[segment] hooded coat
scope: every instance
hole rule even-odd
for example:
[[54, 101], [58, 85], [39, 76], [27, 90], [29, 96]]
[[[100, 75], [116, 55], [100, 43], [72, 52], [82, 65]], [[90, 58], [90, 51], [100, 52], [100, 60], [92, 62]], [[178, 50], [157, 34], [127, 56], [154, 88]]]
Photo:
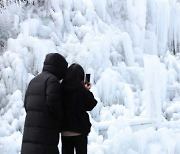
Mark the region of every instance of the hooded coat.
[[46, 56], [42, 73], [41, 73], [31, 80], [28, 86], [25, 97], [24, 104], [26, 115], [22, 143], [21, 154], [60, 154], [57, 146], [59, 142], [59, 134], [61, 127], [63, 113], [62, 115], [61, 96], [61, 89], [60, 85], [59, 80], [62, 79], [66, 71], [68, 65], [64, 57], [57, 53], [51, 53]]
[[61, 83], [62, 89], [63, 97], [62, 105], [64, 113], [63, 120], [62, 131], [70, 131], [79, 133], [83, 135], [88, 135], [89, 131], [90, 133], [91, 124], [90, 122], [88, 113], [85, 111], [90, 111], [96, 106], [97, 102], [92, 93], [84, 87], [84, 85], [78, 80], [71, 78], [70, 78], [66, 80], [63, 80], [62, 85]]

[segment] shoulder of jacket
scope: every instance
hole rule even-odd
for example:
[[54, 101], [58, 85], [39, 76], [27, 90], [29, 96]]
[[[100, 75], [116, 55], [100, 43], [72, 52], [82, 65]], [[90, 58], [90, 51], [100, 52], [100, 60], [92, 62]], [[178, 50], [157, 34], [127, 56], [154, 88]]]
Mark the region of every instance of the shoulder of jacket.
[[47, 78], [47, 82], [59, 82], [59, 79], [54, 75], [50, 73], [48, 73]]
[[47, 79], [51, 79], [49, 78], [53, 79], [53, 78], [58, 80], [58, 78], [53, 74], [49, 72], [43, 72], [42, 75]]

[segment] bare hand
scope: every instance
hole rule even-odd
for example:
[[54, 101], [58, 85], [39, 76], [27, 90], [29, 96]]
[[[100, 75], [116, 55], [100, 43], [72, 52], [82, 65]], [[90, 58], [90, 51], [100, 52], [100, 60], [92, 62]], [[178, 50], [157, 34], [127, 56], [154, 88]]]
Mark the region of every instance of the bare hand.
[[84, 83], [85, 88], [88, 90], [90, 90], [91, 86], [91, 83]]

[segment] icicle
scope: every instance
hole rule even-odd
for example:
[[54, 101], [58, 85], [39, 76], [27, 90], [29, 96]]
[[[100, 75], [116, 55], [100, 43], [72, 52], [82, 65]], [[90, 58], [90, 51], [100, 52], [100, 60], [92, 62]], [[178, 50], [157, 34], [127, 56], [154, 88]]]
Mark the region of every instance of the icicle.
[[151, 118], [156, 121], [156, 127], [159, 127], [160, 124], [162, 119], [161, 120], [162, 112], [162, 104], [164, 103], [165, 99], [166, 87], [167, 77], [167, 73], [165, 67], [166, 66], [161, 63], [160, 64], [159, 58], [156, 56], [145, 55], [144, 57], [145, 71], [145, 84], [146, 100], [146, 105], [147, 117], [150, 118]]

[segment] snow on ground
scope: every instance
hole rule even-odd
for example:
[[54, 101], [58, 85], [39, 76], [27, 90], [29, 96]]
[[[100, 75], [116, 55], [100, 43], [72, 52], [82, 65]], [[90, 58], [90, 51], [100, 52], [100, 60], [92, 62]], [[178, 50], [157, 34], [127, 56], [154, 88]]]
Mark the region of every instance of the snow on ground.
[[45, 1], [45, 5], [31, 4], [25, 7], [24, 4], [18, 5], [13, 3], [0, 13], [0, 104], [0, 154], [17, 154], [20, 152], [25, 114], [23, 103], [24, 94], [29, 81], [41, 71], [44, 59], [46, 54], [52, 52], [57, 52], [65, 56], [69, 64], [76, 62], [81, 64], [87, 73], [91, 73], [91, 81], [93, 85], [91, 90], [94, 94], [98, 101], [98, 105], [89, 114], [91, 118], [92, 126], [91, 132], [88, 137], [88, 154], [180, 154], [180, 59], [179, 46], [180, 31], [179, 26], [180, 18], [179, 14], [180, 10], [180, 2], [176, 0], [102, 0], [104, 1], [96, 0], [52, 0], [50, 1]]

